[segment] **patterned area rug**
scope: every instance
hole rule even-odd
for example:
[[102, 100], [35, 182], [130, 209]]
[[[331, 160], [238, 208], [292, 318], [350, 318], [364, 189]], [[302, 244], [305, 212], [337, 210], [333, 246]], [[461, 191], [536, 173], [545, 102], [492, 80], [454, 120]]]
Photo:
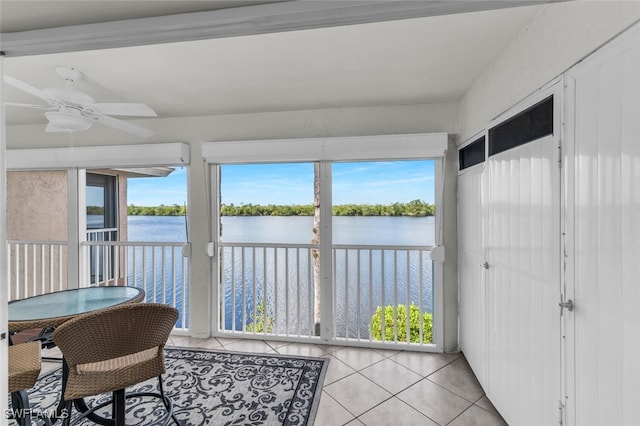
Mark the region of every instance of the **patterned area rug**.
[[[322, 389], [322, 384], [329, 359], [263, 354], [256, 354], [178, 349], [165, 350], [166, 374], [164, 378], [165, 392], [174, 404], [174, 413], [183, 425], [312, 425], [316, 414]], [[166, 413], [158, 399], [134, 398], [127, 401], [127, 425], [154, 425], [161, 421]], [[45, 411], [57, 404], [60, 390], [61, 368], [40, 379], [29, 396], [32, 407]], [[129, 388], [126, 392], [157, 391], [157, 378]], [[89, 405], [107, 400], [111, 395], [103, 395], [95, 398]]]

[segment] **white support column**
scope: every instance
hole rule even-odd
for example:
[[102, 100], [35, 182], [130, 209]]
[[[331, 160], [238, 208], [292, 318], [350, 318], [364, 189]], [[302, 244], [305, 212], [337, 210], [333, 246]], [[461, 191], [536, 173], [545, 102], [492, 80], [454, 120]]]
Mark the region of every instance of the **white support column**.
[[[0, 84], [0, 278], [0, 305], [3, 309], [0, 309], [0, 377], [4, 378], [8, 376], [8, 355], [7, 351], [8, 343], [8, 331], [7, 327], [8, 313], [6, 308], [8, 301], [8, 278], [7, 259], [6, 224], [6, 130], [2, 84]], [[8, 406], [8, 399], [4, 396], [8, 394], [8, 381], [3, 378], [0, 382], [0, 414], [4, 414]], [[0, 81], [2, 80], [3, 72], [3, 55], [0, 51]]]
[[332, 209], [331, 162], [321, 161], [320, 164], [320, 254], [321, 304], [321, 326], [320, 335], [323, 341], [328, 341], [333, 338], [334, 332], [333, 291], [332, 276], [333, 272], [332, 239]]
[[[207, 338], [211, 336], [213, 292], [212, 281], [212, 266], [211, 258], [208, 253], [208, 247], [213, 238], [211, 225], [212, 217], [211, 207], [212, 203], [212, 186], [209, 163], [203, 161], [198, 161], [194, 160], [188, 169], [188, 215], [190, 247], [189, 272], [189, 332], [192, 337], [201, 338]], [[194, 141], [191, 145], [193, 152], [201, 152], [200, 142]]]
[[88, 254], [88, 247], [81, 244], [87, 240], [87, 233], [86, 196], [86, 169], [78, 169], [76, 181], [77, 186], [75, 191], [77, 194], [76, 219], [76, 228], [78, 232], [77, 238], [78, 244], [78, 248], [77, 252], [79, 257], [78, 260], [78, 286], [86, 286], [90, 281], [90, 267]]
[[220, 189], [220, 165], [210, 164], [211, 184], [211, 188], [209, 192], [211, 193], [211, 215], [210, 219], [212, 224], [211, 246], [212, 296], [212, 335], [224, 327], [224, 319], [220, 319], [220, 308], [221, 298], [220, 294], [221, 288], [220, 261], [219, 242], [221, 234], [220, 211], [221, 198]]
[[458, 278], [457, 203], [457, 150], [454, 142], [450, 139], [447, 151], [444, 158], [440, 160], [441, 170], [436, 172], [436, 180], [441, 179], [442, 184], [437, 186], [442, 190], [440, 206], [437, 206], [436, 219], [442, 226], [442, 238], [445, 249], [445, 260], [444, 264], [439, 264], [440, 268], [436, 268], [436, 290], [441, 289], [440, 297], [436, 296], [436, 303], [442, 313], [442, 340], [437, 341], [444, 352], [456, 351], [458, 343]]
[[[431, 259], [433, 262], [432, 284], [434, 297], [433, 298], [433, 333], [434, 343], [438, 349], [443, 350], [444, 338], [444, 262]], [[446, 246], [444, 241], [443, 216], [442, 211], [447, 210], [444, 206], [444, 184], [445, 178], [444, 173], [444, 159], [440, 158], [435, 161], [435, 192], [436, 208], [435, 215], [436, 245], [439, 246], [444, 250]]]
[[78, 288], [83, 281], [83, 272], [80, 261], [80, 251], [82, 247], [80, 243], [81, 234], [79, 217], [81, 217], [80, 208], [85, 205], [84, 186], [80, 187], [80, 173], [84, 178], [85, 174], [80, 172], [78, 168], [69, 168], [67, 171], [67, 194], [68, 199], [67, 216], [68, 231], [67, 268], [67, 288], [70, 289]]

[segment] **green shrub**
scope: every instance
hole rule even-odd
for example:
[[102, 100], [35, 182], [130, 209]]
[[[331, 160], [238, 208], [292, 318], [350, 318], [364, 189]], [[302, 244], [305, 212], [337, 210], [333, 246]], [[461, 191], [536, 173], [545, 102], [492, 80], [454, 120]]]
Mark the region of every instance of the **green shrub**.
[[273, 319], [269, 316], [266, 317], [266, 325], [265, 322], [265, 310], [264, 301], [261, 301], [256, 307], [255, 315], [253, 312], [250, 315], [251, 322], [247, 325], [246, 330], [248, 332], [262, 333], [265, 332], [265, 324], [266, 326], [266, 333], [273, 333]]
[[[395, 313], [397, 321], [397, 340], [400, 342], [420, 343], [420, 312], [419, 307], [411, 303], [409, 313], [409, 328], [410, 336], [407, 340], [407, 311], [406, 306], [402, 304], [398, 304]], [[384, 309], [384, 340], [382, 334], [382, 324], [383, 310], [382, 306], [378, 306], [371, 320], [371, 328], [372, 338], [375, 340], [394, 341], [394, 305], [387, 305]], [[433, 336], [432, 328], [433, 324], [432, 314], [428, 312], [423, 312], [422, 339], [422, 343], [431, 343]]]

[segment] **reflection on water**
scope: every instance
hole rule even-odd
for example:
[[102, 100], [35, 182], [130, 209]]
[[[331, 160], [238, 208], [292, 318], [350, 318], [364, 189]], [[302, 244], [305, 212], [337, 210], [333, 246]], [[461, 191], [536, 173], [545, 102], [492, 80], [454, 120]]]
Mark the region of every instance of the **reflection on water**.
[[[274, 331], [305, 335], [314, 334], [313, 313], [314, 294], [313, 266], [309, 249], [282, 249], [256, 250], [226, 247], [223, 251], [224, 300], [225, 329], [242, 330], [244, 325], [252, 322], [252, 314], [259, 312], [255, 301], [259, 304], [266, 299], [265, 317], [273, 321]], [[336, 334], [343, 337], [367, 337], [372, 313], [377, 306], [403, 303], [420, 305], [424, 311], [433, 312], [432, 263], [427, 253], [416, 251], [335, 249], [334, 254], [334, 286]], [[434, 245], [434, 218], [386, 217], [335, 217], [333, 221], [333, 245], [394, 245], [399, 246]], [[312, 236], [313, 217], [222, 217], [222, 242], [310, 244]], [[163, 242], [186, 242], [186, 226], [184, 217], [129, 216], [128, 241]], [[148, 299], [165, 300], [188, 312], [188, 285], [183, 292], [181, 263], [176, 261], [176, 270], [162, 277], [162, 266], [160, 262], [146, 272]], [[135, 256], [140, 261], [144, 258], [150, 263], [151, 251]], [[175, 295], [169, 287], [174, 281], [176, 285]]]
[[[314, 293], [313, 267], [310, 249], [256, 248], [225, 247], [222, 252], [225, 330], [242, 330], [244, 325], [258, 321], [271, 321], [274, 332], [289, 334], [315, 335], [313, 319]], [[335, 332], [338, 337], [368, 338], [371, 317], [376, 308], [383, 305], [415, 304], [428, 312], [433, 312], [432, 264], [428, 252], [416, 250], [384, 250], [380, 248], [334, 248], [333, 268]], [[434, 218], [382, 217], [333, 217], [333, 245], [421, 246], [434, 244]], [[311, 242], [313, 217], [222, 217], [222, 242], [307, 244]], [[266, 311], [261, 309], [266, 299]]]

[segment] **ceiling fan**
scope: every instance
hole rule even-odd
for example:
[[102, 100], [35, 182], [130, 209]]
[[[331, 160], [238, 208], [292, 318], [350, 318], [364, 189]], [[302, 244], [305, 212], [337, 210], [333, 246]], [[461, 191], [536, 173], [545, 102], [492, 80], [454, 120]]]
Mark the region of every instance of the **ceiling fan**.
[[70, 132], [88, 130], [95, 122], [142, 137], [150, 137], [154, 132], [142, 127], [110, 116], [158, 117], [156, 113], [149, 106], [139, 103], [96, 103], [91, 96], [72, 87], [74, 82], [81, 78], [82, 73], [73, 67], [57, 67], [56, 71], [65, 81], [64, 87], [56, 87], [39, 89], [12, 77], [4, 76], [4, 82], [46, 101], [48, 105], [37, 105], [6, 102], [6, 105], [11, 106], [26, 107], [47, 110], [44, 114], [49, 122], [45, 130], [49, 132]]

